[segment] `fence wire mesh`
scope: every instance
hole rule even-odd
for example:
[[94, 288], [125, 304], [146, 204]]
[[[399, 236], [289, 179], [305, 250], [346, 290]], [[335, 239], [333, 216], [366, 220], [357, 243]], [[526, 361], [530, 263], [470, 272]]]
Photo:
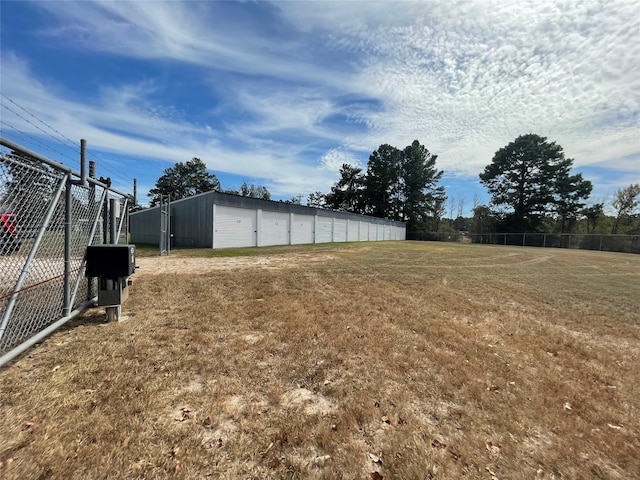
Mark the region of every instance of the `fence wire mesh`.
[[103, 214], [110, 198], [116, 198], [118, 204], [115, 231], [119, 234], [113, 243], [126, 243], [128, 230], [127, 219], [128, 201], [127, 197], [90, 182], [84, 186], [73, 172], [57, 169], [42, 161], [22, 152], [1, 149], [0, 157], [0, 366], [6, 354], [91, 300], [96, 291], [95, 279], [87, 280], [84, 275], [84, 263], [86, 247], [92, 244], [110, 243], [109, 232], [109, 215]]
[[407, 240], [440, 241], [501, 245], [556, 248], [580, 249], [640, 254], [640, 235], [602, 234], [517, 233], [463, 233], [425, 232], [412, 232], [407, 234]]

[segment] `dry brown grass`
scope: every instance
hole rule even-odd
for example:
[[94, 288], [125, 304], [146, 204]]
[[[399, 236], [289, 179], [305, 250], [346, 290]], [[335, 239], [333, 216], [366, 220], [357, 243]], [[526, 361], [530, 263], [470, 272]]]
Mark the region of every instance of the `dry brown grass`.
[[263, 249], [258, 256], [239, 258], [197, 258], [197, 253], [176, 251], [170, 258], [143, 258], [129, 301], [123, 307], [128, 320], [114, 324], [101, 324], [103, 312], [96, 310], [73, 322], [0, 372], [0, 477], [9, 479], [46, 478], [71, 479], [97, 478], [354, 479], [392, 479], [640, 479], [640, 256], [567, 250], [402, 242], [352, 245]]

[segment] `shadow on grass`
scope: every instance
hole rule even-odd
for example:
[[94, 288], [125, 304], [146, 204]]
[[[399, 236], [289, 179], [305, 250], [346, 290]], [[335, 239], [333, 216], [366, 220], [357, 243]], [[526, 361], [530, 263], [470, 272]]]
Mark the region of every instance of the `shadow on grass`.
[[55, 331], [61, 333], [66, 332], [81, 326], [86, 326], [88, 327], [101, 325], [107, 323], [106, 319], [106, 315], [104, 307], [92, 307], [67, 322]]

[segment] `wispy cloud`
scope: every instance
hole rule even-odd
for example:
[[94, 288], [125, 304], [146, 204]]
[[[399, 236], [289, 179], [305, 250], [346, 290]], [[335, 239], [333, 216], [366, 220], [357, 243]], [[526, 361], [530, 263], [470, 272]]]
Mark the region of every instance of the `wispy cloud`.
[[[63, 79], [48, 80], [34, 73], [20, 55], [4, 51], [2, 88], [61, 130], [84, 136], [106, 151], [171, 161], [200, 156], [214, 169], [264, 179], [273, 191], [285, 194], [328, 189], [341, 163], [365, 164], [370, 152], [383, 142], [402, 147], [417, 138], [438, 156], [438, 166], [457, 178], [475, 178], [497, 150], [522, 133], [536, 132], [560, 143], [578, 167], [606, 165], [619, 178], [640, 175], [640, 65], [640, 3], [622, 0], [603, 3], [571, 1], [512, 2], [467, 0], [450, 2], [293, 2], [246, 4], [206, 2], [48, 2], [33, 4], [55, 19], [37, 30], [40, 39], [47, 42], [48, 48], [104, 56], [105, 61], [134, 60], [140, 69], [103, 83], [91, 96], [78, 99]], [[197, 86], [199, 94], [184, 105], [185, 92]]]

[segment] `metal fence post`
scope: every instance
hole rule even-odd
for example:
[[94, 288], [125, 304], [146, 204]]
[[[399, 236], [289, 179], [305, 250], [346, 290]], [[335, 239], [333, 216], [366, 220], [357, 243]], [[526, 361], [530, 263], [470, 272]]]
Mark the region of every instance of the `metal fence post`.
[[116, 236], [117, 234], [116, 211], [116, 199], [112, 198], [109, 201], [109, 243], [113, 245], [113, 244], [117, 244], [117, 240]]
[[[89, 182], [88, 201], [89, 205], [94, 209], [96, 204], [95, 193], [95, 185], [93, 182]], [[95, 297], [94, 286], [95, 281], [90, 277], [87, 282], [87, 300], [89, 301]], [[93, 161], [89, 161], [89, 178], [95, 179], [96, 167], [96, 163]], [[94, 223], [94, 228], [92, 229], [91, 236], [89, 239], [89, 244], [92, 244], [95, 236], [95, 227], [97, 227], [99, 217], [101, 216], [99, 211]], [[102, 205], [102, 199], [101, 202]]]
[[70, 285], [71, 263], [71, 256], [72, 212], [71, 208], [72, 196], [72, 181], [69, 175], [66, 180], [65, 203], [64, 243], [64, 266], [63, 289], [63, 315], [66, 316], [70, 313]]

